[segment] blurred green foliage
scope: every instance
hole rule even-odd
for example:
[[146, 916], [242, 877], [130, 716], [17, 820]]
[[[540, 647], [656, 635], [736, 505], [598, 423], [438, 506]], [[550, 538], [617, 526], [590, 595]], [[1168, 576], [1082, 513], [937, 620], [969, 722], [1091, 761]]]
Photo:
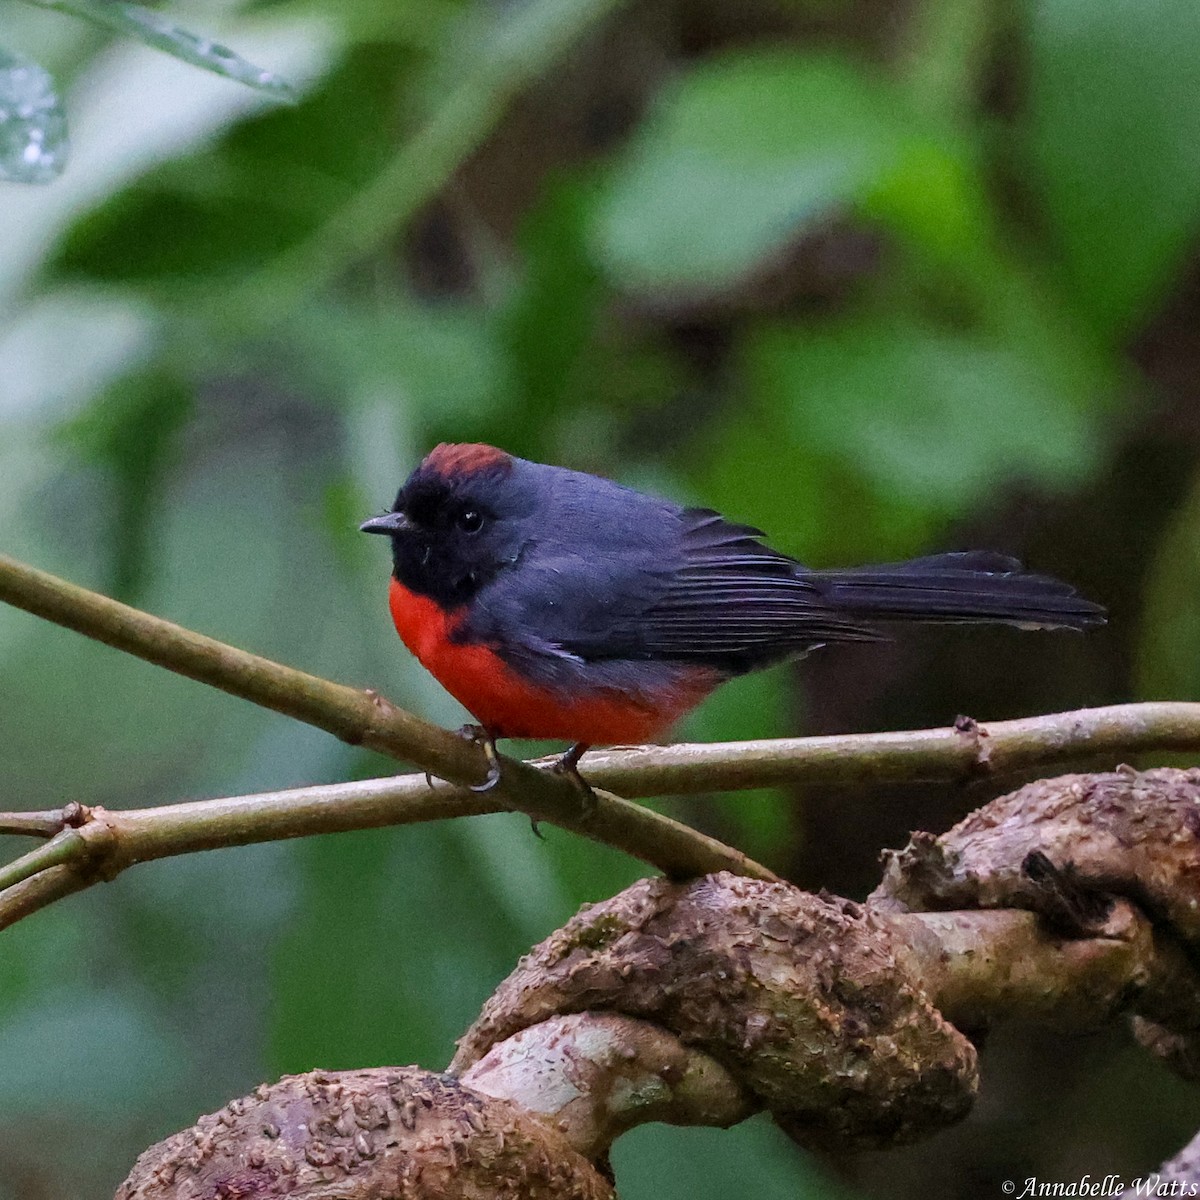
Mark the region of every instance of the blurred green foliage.
[[[51, 76], [35, 62], [0, 49], [0, 181], [37, 184], [50, 182], [66, 168], [69, 144], [66, 113]], [[165, 52], [182, 61], [289, 101], [294, 96], [287, 82], [251, 64], [229, 48], [187, 30], [147, 6], [122, 0], [25, 0], [43, 8], [63, 11], [90, 21], [105, 30], [128, 37]]]
[[[789, 669], [737, 682], [697, 713], [682, 732], [694, 738], [769, 736], [810, 728], [988, 717], [1144, 695], [1200, 698], [1195, 471], [1199, 456], [1196, 251], [1200, 214], [1200, 7], [1191, 0], [917, 0], [776, 0], [619, 6], [605, 0], [327, 0], [171, 5], [171, 26], [208, 30], [297, 89], [292, 108], [58, 14], [5, 0], [0, 106], [17, 70], [48, 70], [18, 78], [55, 147], [71, 125], [74, 157], [52, 185], [0, 185], [0, 521], [3, 550], [253, 650], [366, 687], [451, 725], [462, 713], [407, 657], [389, 629], [383, 548], [355, 534], [433, 441], [483, 439], [721, 508], [768, 529], [779, 546], [814, 562], [854, 562], [970, 543], [1027, 551], [1113, 605], [1114, 630], [1080, 641], [946, 633], [928, 662], [877, 649], [845, 656], [802, 689]], [[282, 1071], [417, 1061], [434, 1068], [514, 959], [576, 910], [637, 878], [639, 865], [553, 830], [535, 842], [523, 818], [503, 817], [239, 850], [146, 866], [4, 933], [0, 969], [0, 1198], [93, 1200], [109, 1194], [144, 1145]], [[390, 764], [7, 610], [0, 610], [0, 773], [5, 807], [136, 806], [390, 772]], [[625, 1197], [978, 1196], [1012, 1166], [1011, 1123], [1052, 1118], [1019, 1110], [993, 1146], [995, 1116], [942, 1140], [942, 1170], [842, 1182], [758, 1121], [734, 1132], [639, 1130], [614, 1155]], [[844, 844], [810, 820], [805, 797], [767, 793], [674, 808], [814, 886], [835, 885]], [[1116, 1169], [1104, 1144], [1059, 1146], [1046, 1134], [1035, 1168]], [[855, 847], [869, 863], [884, 836], [874, 808], [846, 803]], [[1154, 1161], [1175, 1148], [1150, 1134], [1124, 1151]], [[954, 1176], [957, 1145], [995, 1174]], [[27, 128], [0, 142], [9, 169]], [[52, 5], [135, 15], [133, 5]]]

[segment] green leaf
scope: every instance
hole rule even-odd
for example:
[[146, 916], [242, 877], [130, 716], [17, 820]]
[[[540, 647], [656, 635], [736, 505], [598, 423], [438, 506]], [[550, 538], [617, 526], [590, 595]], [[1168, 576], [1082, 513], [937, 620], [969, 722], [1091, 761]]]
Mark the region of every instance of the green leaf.
[[954, 136], [914, 138], [898, 158], [893, 169], [883, 174], [859, 208], [863, 215], [882, 224], [911, 247], [918, 249], [925, 262], [956, 279], [984, 277], [989, 284], [994, 278], [997, 237], [982, 170], [970, 146]]
[[[389, 45], [357, 48], [339, 68], [306, 95], [304, 105], [268, 107], [212, 144], [207, 138], [202, 150], [168, 162], [115, 194], [69, 229], [51, 269], [65, 274], [153, 282], [158, 291], [164, 286], [185, 289], [192, 304], [197, 285], [221, 290], [267, 264], [311, 234], [357, 188], [374, 176], [393, 149], [388, 125], [395, 106], [396, 47]], [[354, 112], [361, 125], [356, 137], [346, 137], [342, 122], [346, 112]], [[137, 53], [140, 70], [170, 65]], [[262, 295], [262, 306], [271, 308], [275, 300], [267, 288]], [[179, 88], [177, 74], [170, 69], [168, 87]]]
[[1020, 480], [1047, 488], [1069, 486], [1094, 465], [1101, 446], [1098, 413], [1060, 386], [1060, 379], [1017, 346], [935, 327], [898, 315], [885, 320], [858, 320], [819, 330], [780, 329], [763, 333], [752, 345], [750, 365], [761, 393], [786, 410], [796, 442], [849, 466], [879, 492], [900, 498], [917, 496], [926, 507], [947, 517], [962, 516], [1000, 480]]
[[720, 1200], [732, 1196], [753, 1197], [757, 1200], [848, 1200], [858, 1194], [831, 1177], [832, 1171], [813, 1157], [802, 1155], [767, 1117], [761, 1115], [725, 1131], [712, 1128], [683, 1128], [654, 1124], [641, 1125], [614, 1143], [613, 1164], [623, 1200]]
[[1080, 307], [1103, 333], [1126, 330], [1162, 296], [1200, 224], [1200, 5], [1191, 0], [1040, 0], [1032, 6], [1031, 102], [1028, 115], [1031, 165], [1047, 216], [1057, 236], [1068, 278]]
[[453, 428], [460, 437], [496, 410], [508, 384], [509, 366], [479, 310], [462, 305], [426, 306], [398, 294], [388, 304], [318, 303], [301, 310], [286, 326], [294, 342], [296, 366], [325, 391], [359, 405], [384, 395], [392, 405], [407, 407], [418, 417], [424, 431]]
[[1200, 700], [1200, 608], [1195, 601], [1200, 583], [1200, 479], [1196, 479], [1176, 516], [1168, 523], [1159, 540], [1147, 578], [1142, 619], [1137, 677], [1139, 699]]
[[227, 47], [210, 39], [183, 29], [154, 10], [121, 0], [29, 0], [41, 7], [67, 12], [90, 21], [117, 34], [131, 37], [188, 63], [264, 92], [282, 101], [294, 102], [295, 94], [287, 82], [272, 73], [255, 66]]
[[66, 116], [50, 75], [34, 62], [0, 49], [0, 181], [39, 184], [50, 182], [61, 174], [65, 166], [69, 150]]
[[42, 993], [35, 1002], [8, 1017], [0, 1057], [0, 1111], [3, 1115], [70, 1111], [97, 1119], [113, 1111], [128, 1112], [168, 1093], [179, 1063], [187, 1061], [186, 1047], [179, 1031], [170, 1029], [140, 996], [108, 986], [91, 991], [64, 989]]
[[795, 398], [774, 386], [766, 388], [752, 375], [749, 393], [723, 423], [713, 423], [689, 448], [689, 472], [696, 496], [729, 516], [767, 530], [771, 544], [816, 566], [906, 557], [923, 550], [940, 521], [920, 494], [882, 495], [865, 481], [853, 460], [818, 449], [796, 437], [788, 411]]
[[780, 51], [735, 54], [700, 66], [666, 92], [615, 171], [610, 191], [598, 210], [593, 238], [601, 261], [620, 284], [635, 288], [715, 289], [737, 279], [794, 237], [800, 228], [861, 197], [896, 160], [905, 144], [904, 126], [894, 117], [895, 100], [880, 82], [847, 60]]
[[[0, 306], [19, 304], [20, 289], [33, 275], [46, 270], [47, 255], [76, 221], [138, 178], [221, 138], [231, 127], [263, 112], [262, 97], [249, 89], [229, 87], [214, 76], [190, 77], [184, 87], [176, 64], [161, 55], [146, 54], [141, 46], [124, 43], [107, 48], [102, 58], [103, 68], [88, 73], [88, 84], [72, 97], [71, 111], [75, 142], [74, 170], [67, 172], [55, 187], [44, 189], [9, 189], [0, 208]], [[343, 53], [343, 46], [330, 34], [329, 25], [291, 7], [274, 6], [239, 24], [239, 37], [256, 45], [270, 45], [273, 58], [309, 81], [317, 81]], [[275, 191], [280, 184], [264, 155], [259, 192]], [[140, 231], [143, 242], [156, 241], [159, 232], [151, 222]]]

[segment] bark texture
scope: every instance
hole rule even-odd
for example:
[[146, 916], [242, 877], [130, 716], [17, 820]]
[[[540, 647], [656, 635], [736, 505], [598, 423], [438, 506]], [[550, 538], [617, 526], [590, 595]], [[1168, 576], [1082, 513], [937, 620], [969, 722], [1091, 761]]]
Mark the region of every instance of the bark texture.
[[615, 1010], [654, 1021], [729, 1068], [792, 1135], [804, 1143], [876, 1145], [912, 1140], [963, 1116], [977, 1090], [976, 1050], [934, 1009], [886, 920], [849, 901], [804, 893], [789, 885], [766, 883], [722, 873], [686, 884], [646, 879], [606, 902], [591, 906], [533, 950], [495, 993], [461, 1042], [451, 1070], [464, 1071], [497, 1043], [560, 1012]]
[[476, 1093], [454, 1078], [409, 1067], [291, 1075], [225, 1107], [146, 1151], [117, 1192], [115, 1200], [235, 1200], [287, 1196], [347, 1200], [608, 1200], [615, 1195], [610, 1180], [556, 1131], [507, 1101]]

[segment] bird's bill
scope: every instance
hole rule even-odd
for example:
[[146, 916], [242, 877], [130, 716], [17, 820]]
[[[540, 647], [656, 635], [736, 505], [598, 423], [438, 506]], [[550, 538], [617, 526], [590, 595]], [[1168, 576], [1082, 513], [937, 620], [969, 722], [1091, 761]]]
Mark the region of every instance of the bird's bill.
[[391, 512], [367, 520], [359, 527], [361, 532], [385, 535], [394, 535], [412, 528], [411, 523], [403, 512]]

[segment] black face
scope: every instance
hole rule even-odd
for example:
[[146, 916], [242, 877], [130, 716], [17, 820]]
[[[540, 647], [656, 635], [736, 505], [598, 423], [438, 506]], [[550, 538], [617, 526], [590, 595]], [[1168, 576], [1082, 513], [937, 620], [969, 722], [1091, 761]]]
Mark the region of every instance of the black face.
[[513, 522], [504, 515], [502, 482], [486, 471], [453, 479], [418, 469], [398, 493], [391, 513], [364, 523], [363, 530], [391, 535], [395, 578], [410, 590], [433, 599], [445, 607], [456, 608], [470, 601], [504, 566], [517, 560], [520, 545]]

